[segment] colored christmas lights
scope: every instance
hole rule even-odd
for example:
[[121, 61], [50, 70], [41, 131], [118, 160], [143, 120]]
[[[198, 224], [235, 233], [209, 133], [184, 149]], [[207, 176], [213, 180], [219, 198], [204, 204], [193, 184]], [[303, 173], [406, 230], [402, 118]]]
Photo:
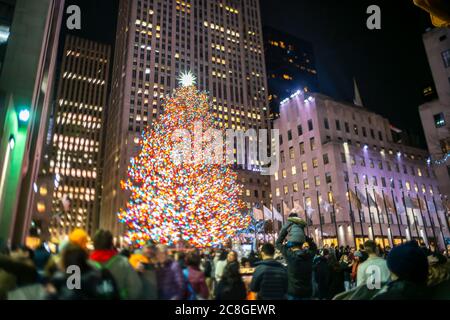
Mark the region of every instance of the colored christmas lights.
[[[201, 247], [219, 246], [225, 243], [239, 231], [247, 228], [251, 218], [243, 215], [244, 205], [239, 199], [242, 188], [237, 182], [237, 174], [227, 164], [208, 162], [208, 157], [203, 161], [192, 161], [198, 152], [204, 154], [208, 150], [217, 150], [212, 148], [213, 142], [206, 139], [192, 153], [192, 158], [186, 158], [185, 153], [177, 157], [183, 137], [177, 137], [173, 134], [181, 129], [193, 135], [196, 123], [202, 123], [203, 134], [209, 129], [219, 129], [211, 115], [207, 94], [197, 90], [195, 86], [184, 86], [175, 90], [172, 96], [167, 97], [164, 104], [164, 112], [152, 127], [145, 130], [139, 142], [141, 149], [138, 155], [131, 160], [128, 170], [128, 179], [120, 184], [123, 190], [129, 191], [131, 195], [125, 209], [121, 209], [118, 215], [121, 222], [127, 225], [127, 238], [133, 245], [141, 246], [150, 240], [160, 243], [172, 245], [180, 243], [187, 243], [192, 246]], [[193, 147], [190, 143], [185, 145], [186, 149]]]

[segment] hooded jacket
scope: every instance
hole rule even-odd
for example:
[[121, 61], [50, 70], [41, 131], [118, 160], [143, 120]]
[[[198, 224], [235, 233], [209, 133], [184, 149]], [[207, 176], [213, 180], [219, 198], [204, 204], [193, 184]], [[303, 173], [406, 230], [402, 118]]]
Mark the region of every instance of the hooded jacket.
[[306, 222], [303, 220], [297, 217], [290, 217], [292, 218], [288, 218], [288, 222], [284, 225], [280, 232], [280, 237], [283, 237], [283, 239], [287, 237], [287, 241], [293, 243], [304, 243], [306, 240], [304, 229], [306, 226]]

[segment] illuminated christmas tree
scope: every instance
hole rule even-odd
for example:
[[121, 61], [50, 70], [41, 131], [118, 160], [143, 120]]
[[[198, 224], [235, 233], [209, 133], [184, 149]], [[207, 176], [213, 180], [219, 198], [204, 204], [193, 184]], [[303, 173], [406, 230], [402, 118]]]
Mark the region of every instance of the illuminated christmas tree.
[[[180, 78], [181, 87], [176, 89], [170, 97], [166, 98], [164, 105], [164, 113], [153, 123], [153, 127], [145, 130], [139, 142], [141, 147], [138, 156], [132, 159], [128, 171], [128, 181], [122, 181], [122, 188], [132, 193], [126, 208], [119, 211], [119, 220], [127, 226], [127, 236], [133, 245], [141, 246], [150, 240], [171, 245], [183, 243], [198, 247], [217, 246], [225, 243], [240, 230], [247, 228], [250, 222], [248, 217], [242, 215], [244, 205], [239, 199], [242, 187], [237, 182], [237, 174], [223, 161], [212, 161], [221, 157], [220, 147], [225, 152], [224, 144], [218, 139], [217, 132], [223, 137], [225, 132], [219, 129], [212, 116], [207, 94], [197, 90], [193, 83], [195, 78], [189, 72]], [[216, 135], [208, 133], [215, 128]]]

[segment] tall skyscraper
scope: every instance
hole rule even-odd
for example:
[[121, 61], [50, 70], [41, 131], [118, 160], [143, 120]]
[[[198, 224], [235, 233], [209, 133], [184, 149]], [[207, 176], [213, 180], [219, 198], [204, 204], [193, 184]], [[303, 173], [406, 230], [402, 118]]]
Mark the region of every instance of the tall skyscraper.
[[23, 244], [31, 226], [32, 214], [33, 184], [36, 180], [40, 163], [42, 147], [45, 138], [50, 104], [52, 97], [59, 36], [63, 14], [64, 1], [52, 0], [29, 1], [25, 0], [0, 0], [0, 9], [0, 115], [0, 239]]
[[271, 118], [277, 118], [279, 113], [279, 107], [280, 103], [283, 99], [287, 98], [300, 88], [307, 92], [318, 92], [319, 86], [313, 46], [310, 42], [295, 37], [289, 34], [267, 26], [266, 25], [263, 29], [268, 84]]
[[92, 233], [98, 225], [98, 217], [100, 209], [101, 192], [102, 152], [104, 115], [107, 105], [108, 82], [110, 66], [110, 46], [67, 34], [63, 51], [55, 106], [52, 113], [50, 130], [47, 142], [47, 152], [44, 158], [44, 163], [36, 189], [38, 194], [36, 205], [36, 221], [44, 232], [50, 227], [50, 234], [56, 237], [66, 235], [74, 228], [82, 228]]
[[419, 107], [420, 114], [430, 155], [430, 161], [439, 180], [440, 191], [445, 197], [450, 197], [450, 28], [437, 28], [427, 32], [423, 35], [423, 39], [430, 66], [432, 72], [438, 98], [424, 104]]
[[[219, 125], [225, 128], [245, 130], [251, 128], [268, 128], [267, 116], [268, 112], [266, 75], [259, 4], [258, 0], [193, 0], [189, 1], [171, 0], [124, 0], [120, 2], [111, 98], [108, 114], [107, 134], [108, 142], [106, 146], [104, 171], [108, 173], [103, 182], [102, 208], [100, 218], [100, 226], [111, 230], [117, 235], [122, 231], [115, 215], [126, 202], [129, 195], [120, 190], [120, 181], [125, 179], [130, 158], [138, 153], [137, 141], [142, 131], [162, 112], [160, 100], [178, 86], [177, 76], [188, 70], [196, 76], [199, 89], [209, 91], [213, 105], [212, 111], [219, 121]], [[255, 204], [268, 203], [270, 191], [268, 178], [245, 170], [240, 170], [240, 177], [245, 186], [243, 197], [249, 207]]]

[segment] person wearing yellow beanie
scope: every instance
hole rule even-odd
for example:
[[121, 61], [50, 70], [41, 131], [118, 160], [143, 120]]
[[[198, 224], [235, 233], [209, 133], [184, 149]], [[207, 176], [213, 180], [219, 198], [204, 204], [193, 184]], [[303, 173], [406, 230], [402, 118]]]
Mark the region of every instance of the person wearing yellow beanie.
[[76, 229], [72, 231], [72, 232], [69, 236], [69, 242], [76, 245], [80, 246], [82, 249], [87, 250], [87, 245], [89, 241], [89, 237], [87, 233], [84, 230], [80, 229]]
[[149, 258], [140, 253], [135, 253], [130, 256], [129, 261], [130, 265], [136, 270], [138, 274], [142, 284], [142, 293], [140, 299], [147, 300], [157, 300], [158, 296], [158, 289], [157, 280], [156, 276], [155, 269]]
[[129, 259], [129, 262], [134, 269], [138, 271], [141, 271], [142, 266], [139, 265], [147, 265], [150, 263], [149, 259], [145, 256], [141, 254], [132, 254]]

